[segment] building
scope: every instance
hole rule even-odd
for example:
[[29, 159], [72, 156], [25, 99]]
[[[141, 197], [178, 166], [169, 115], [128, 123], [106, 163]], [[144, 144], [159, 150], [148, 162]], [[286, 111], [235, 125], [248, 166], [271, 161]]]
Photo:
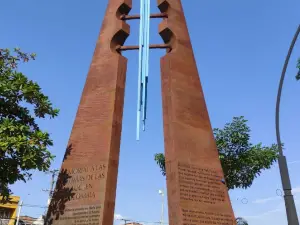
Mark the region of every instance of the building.
[[43, 217], [41, 216], [38, 218], [36, 218], [28, 216], [20, 216], [19, 221], [19, 225], [43, 225], [44, 223]]
[[20, 216], [19, 221], [19, 225], [32, 225], [33, 223], [33, 222], [37, 219], [29, 216]]
[[[19, 205], [20, 197], [18, 196], [10, 196], [10, 200], [9, 202], [4, 204], [0, 204], [0, 225], [14, 225], [16, 220], [18, 205]], [[1, 199], [1, 195], [0, 197]]]
[[[131, 222], [130, 223], [126, 223], [126, 225], [143, 225], [139, 223]], [[125, 224], [124, 225], [125, 225]]]
[[44, 221], [43, 216], [40, 216], [40, 217], [36, 219], [33, 223], [33, 225], [44, 225]]

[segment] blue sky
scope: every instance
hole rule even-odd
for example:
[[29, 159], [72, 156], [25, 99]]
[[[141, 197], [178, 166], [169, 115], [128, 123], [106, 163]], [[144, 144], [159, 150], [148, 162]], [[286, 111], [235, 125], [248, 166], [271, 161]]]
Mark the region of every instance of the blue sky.
[[[255, 143], [261, 142], [268, 145], [275, 142], [275, 127], [274, 118], [276, 94], [281, 70], [290, 42], [299, 22], [299, 12], [300, 2], [296, 0], [283, 1], [279, 0], [230, 0], [224, 1], [182, 0], [185, 12], [210, 116], [213, 127], [221, 127], [235, 116], [245, 115], [252, 130], [251, 140]], [[107, 0], [95, 0], [83, 1], [79, 0], [25, 1], [10, 0], [0, 2], [1, 11], [0, 15], [1, 27], [0, 44], [5, 48], [21, 47], [24, 51], [37, 53], [37, 60], [21, 67], [22, 72], [39, 83], [44, 91], [61, 111], [60, 115], [57, 119], [40, 121], [41, 127], [48, 130], [51, 134], [55, 144], [51, 150], [57, 156], [51, 168], [59, 168], [70, 133], [106, 6]], [[152, 158], [156, 152], [163, 152], [163, 140], [159, 59], [165, 53], [160, 50], [153, 50], [150, 54], [149, 109], [147, 125], [147, 131], [142, 134], [140, 143], [135, 141], [136, 95], [138, 53], [133, 51], [124, 55], [129, 58], [124, 114], [117, 196], [115, 213], [126, 218], [141, 221], [159, 221], [161, 200], [157, 190], [165, 187], [165, 181]], [[268, 224], [277, 225], [287, 224], [282, 199], [276, 195], [276, 190], [281, 188], [278, 166], [274, 165], [272, 169], [264, 172], [254, 183], [250, 190], [234, 190], [230, 194], [236, 216], [245, 216], [252, 225]], [[291, 177], [299, 212], [300, 208], [300, 179], [296, 172], [300, 167], [299, 141], [300, 127], [300, 105], [298, 99], [300, 92], [300, 83], [295, 81], [294, 77], [297, 71], [295, 67], [297, 56], [300, 56], [299, 42], [291, 59], [283, 92], [281, 116], [282, 139], [285, 144]], [[18, 183], [13, 186], [14, 193], [21, 196], [26, 204], [46, 206], [47, 194], [41, 190], [49, 187], [50, 176], [37, 172], [28, 184]], [[159, 19], [151, 20], [151, 33], [150, 42], [156, 44], [162, 42], [157, 32]], [[131, 21], [131, 35], [126, 44], [138, 44], [138, 21]], [[34, 207], [24, 207], [21, 213], [38, 217], [45, 209]], [[138, 13], [140, 0], [133, 0], [132, 14]], [[157, 12], [156, 1], [152, 0], [152, 12]], [[247, 199], [248, 204], [243, 204], [241, 199]]]

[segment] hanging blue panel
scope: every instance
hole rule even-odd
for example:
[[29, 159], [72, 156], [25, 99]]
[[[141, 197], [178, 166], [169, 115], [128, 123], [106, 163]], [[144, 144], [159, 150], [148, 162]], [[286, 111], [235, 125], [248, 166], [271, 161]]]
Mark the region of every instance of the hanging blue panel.
[[[145, 131], [145, 126], [147, 114], [147, 91], [149, 64], [149, 47], [150, 25], [150, 0], [141, 0], [140, 5], [140, 19], [139, 42], [139, 58], [138, 81], [138, 89], [137, 112], [137, 128], [136, 139], [139, 140], [140, 130], [140, 120], [142, 120], [142, 127]], [[142, 119], [141, 117], [142, 114]]]

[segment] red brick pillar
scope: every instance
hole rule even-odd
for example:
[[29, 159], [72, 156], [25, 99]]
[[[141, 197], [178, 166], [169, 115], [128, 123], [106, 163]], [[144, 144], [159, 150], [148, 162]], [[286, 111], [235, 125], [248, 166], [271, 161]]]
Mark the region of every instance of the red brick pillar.
[[168, 198], [169, 216], [169, 225], [204, 225], [211, 224], [222, 225], [230, 225], [235, 224], [234, 215], [226, 186], [222, 181], [224, 177], [219, 159], [218, 154], [200, 81], [194, 56], [188, 31], [182, 7], [180, 0], [158, 0], [158, 6], [161, 11], [167, 13], [168, 17], [162, 21], [159, 27], [159, 32], [165, 43], [169, 43], [172, 47], [171, 51], [161, 58], [161, 67], [162, 87], [163, 109], [164, 133]]
[[128, 14], [131, 8], [131, 0], [109, 0], [106, 12], [84, 88], [64, 159], [52, 201], [48, 210], [47, 221], [48, 224], [62, 225], [113, 225], [119, 155], [124, 97], [125, 80], [128, 60], [114, 50], [117, 45], [123, 45], [130, 32], [129, 25], [119, 19], [121, 14]]

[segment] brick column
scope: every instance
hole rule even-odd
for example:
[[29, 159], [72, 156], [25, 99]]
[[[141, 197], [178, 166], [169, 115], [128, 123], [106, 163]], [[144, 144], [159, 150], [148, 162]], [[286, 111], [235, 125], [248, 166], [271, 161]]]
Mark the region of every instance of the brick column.
[[47, 224], [64, 225], [112, 225], [114, 214], [119, 155], [122, 121], [125, 82], [127, 65], [127, 59], [114, 50], [117, 45], [123, 45], [130, 32], [128, 24], [118, 18], [123, 14], [128, 14], [131, 8], [131, 0], [109, 0], [106, 12], [84, 88], [74, 124], [64, 158], [54, 194], [47, 215]]
[[158, 6], [161, 11], [167, 13], [168, 17], [162, 21], [159, 27], [159, 32], [165, 43], [169, 43], [172, 47], [171, 51], [161, 58], [161, 68], [163, 111], [166, 166], [168, 198], [169, 216], [169, 225], [200, 225], [215, 224], [234, 225], [235, 221], [233, 212], [227, 189], [223, 181], [224, 177], [219, 159], [218, 154], [200, 81], [189, 35], [181, 3], [181, 0], [158, 0]]

